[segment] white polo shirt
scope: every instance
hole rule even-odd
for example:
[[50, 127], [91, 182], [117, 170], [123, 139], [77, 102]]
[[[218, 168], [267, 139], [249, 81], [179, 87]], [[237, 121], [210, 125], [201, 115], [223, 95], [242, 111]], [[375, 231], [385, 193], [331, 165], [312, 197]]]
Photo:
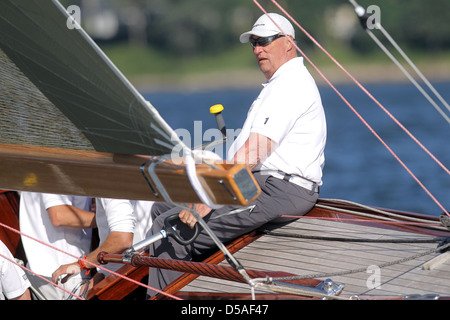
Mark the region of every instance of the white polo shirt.
[[135, 202], [134, 209], [135, 207], [136, 226], [135, 231], [133, 239], [133, 243], [139, 242], [143, 240], [148, 236], [147, 234], [150, 230], [153, 222], [151, 215], [151, 209], [154, 203], [153, 201], [146, 201], [140, 200]]
[[80, 209], [88, 211], [90, 203], [90, 198], [61, 195], [26, 192], [21, 192], [20, 201], [20, 228], [23, 233], [59, 249], [64, 252], [59, 251], [37, 242], [25, 236], [21, 236], [30, 269], [40, 275], [50, 277], [55, 270], [61, 265], [73, 262], [77, 260], [63, 252], [69, 253], [75, 257], [79, 257], [90, 252], [92, 229], [77, 229], [65, 227], [55, 227], [51, 222], [47, 210], [50, 207], [60, 205], [72, 205]]
[[280, 170], [289, 174], [296, 174], [322, 185], [322, 171], [324, 164], [324, 152], [326, 141], [326, 121], [320, 95], [314, 80], [304, 65], [302, 57], [297, 57], [282, 65], [274, 74], [270, 80], [263, 84], [264, 87], [257, 98], [251, 106], [241, 132], [229, 149], [227, 159], [231, 160], [237, 150], [244, 145], [251, 132], [266, 136], [276, 143], [275, 148], [256, 170]]
[[30, 283], [26, 276], [24, 271], [19, 267], [12, 262], [2, 257], [3, 256], [9, 259], [14, 261], [14, 258], [9, 250], [4, 243], [0, 240], [0, 253], [2, 256], [0, 256], [0, 300], [5, 300], [5, 296], [9, 299], [15, 298], [21, 296], [25, 292], [28, 287], [30, 287]]

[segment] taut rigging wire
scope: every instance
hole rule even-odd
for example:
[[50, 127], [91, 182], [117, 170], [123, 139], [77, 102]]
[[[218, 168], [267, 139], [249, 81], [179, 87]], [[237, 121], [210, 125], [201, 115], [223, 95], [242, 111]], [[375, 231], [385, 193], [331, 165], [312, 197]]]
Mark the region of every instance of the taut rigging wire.
[[[348, 0], [355, 8], [355, 12], [361, 22], [361, 24], [367, 33], [380, 48], [397, 66], [405, 75], [408, 79], [442, 116], [450, 125], [450, 118], [437, 104], [412, 76], [383, 44], [367, 26], [367, 14], [363, 7], [357, 4], [356, 0]], [[375, 21], [375, 28], [379, 30], [412, 68], [428, 87], [447, 109], [450, 111], [450, 107], [448, 104], [434, 87], [418, 68], [411, 60], [392, 37], [390, 35], [381, 24], [380, 21]]]

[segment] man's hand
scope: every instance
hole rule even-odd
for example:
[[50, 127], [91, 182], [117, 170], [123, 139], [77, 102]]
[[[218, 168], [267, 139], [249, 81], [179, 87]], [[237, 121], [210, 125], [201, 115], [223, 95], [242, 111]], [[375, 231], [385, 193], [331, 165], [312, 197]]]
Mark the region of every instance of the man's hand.
[[[190, 211], [184, 209], [180, 212], [179, 216], [180, 220], [184, 223], [188, 225], [191, 229], [194, 228], [195, 224], [197, 223], [197, 219], [195, 217]], [[211, 212], [211, 208], [204, 204], [195, 204], [195, 208], [198, 213], [202, 218], [204, 217]], [[192, 208], [192, 204], [188, 206]]]
[[52, 276], [52, 280], [56, 285], [58, 282], [59, 277], [65, 274], [68, 274], [61, 281], [61, 283], [65, 283], [71, 275], [76, 274], [81, 272], [81, 269], [77, 261], [73, 263], [64, 265], [61, 265], [58, 269], [53, 272]]

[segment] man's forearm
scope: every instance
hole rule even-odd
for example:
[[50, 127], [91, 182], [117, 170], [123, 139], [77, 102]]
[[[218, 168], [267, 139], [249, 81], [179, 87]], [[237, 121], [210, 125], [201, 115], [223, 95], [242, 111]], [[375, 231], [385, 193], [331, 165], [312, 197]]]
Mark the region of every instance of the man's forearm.
[[236, 153], [234, 157], [235, 163], [244, 163], [248, 165], [250, 169], [253, 169], [269, 156], [273, 149], [275, 144], [272, 140], [260, 134], [255, 133], [251, 133], [249, 137], [245, 143]]
[[47, 209], [50, 219], [53, 225], [57, 227], [83, 228], [92, 228], [96, 227], [95, 213], [77, 208], [73, 206], [67, 205], [58, 205]]

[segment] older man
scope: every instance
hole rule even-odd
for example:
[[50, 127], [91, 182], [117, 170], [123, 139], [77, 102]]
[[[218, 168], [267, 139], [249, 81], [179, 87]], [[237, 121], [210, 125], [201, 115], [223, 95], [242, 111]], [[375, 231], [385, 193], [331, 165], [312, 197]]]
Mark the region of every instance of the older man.
[[[227, 160], [248, 164], [262, 190], [262, 194], [247, 207], [227, 206], [213, 210], [202, 204], [196, 206], [198, 213], [203, 217], [210, 228], [222, 242], [231, 240], [283, 215], [303, 216], [313, 207], [318, 197], [319, 187], [322, 183], [322, 170], [324, 163], [324, 151], [326, 139], [326, 122], [319, 92], [313, 79], [303, 64], [303, 58], [298, 57], [294, 44], [295, 32], [290, 22], [281, 15], [272, 13], [260, 17], [249, 31], [240, 35], [240, 42], [245, 43], [250, 42], [257, 62], [267, 81], [259, 95], [250, 108], [241, 132], [228, 151]], [[168, 238], [150, 246], [150, 254], [158, 257], [189, 260], [216, 247], [206, 232], [202, 232], [191, 245], [182, 246]], [[192, 228], [197, 221], [190, 211], [175, 208], [169, 209], [165, 204], [155, 204], [152, 211], [154, 220], [152, 233], [160, 230], [165, 217], [178, 212], [182, 223], [178, 228], [183, 231], [186, 225]], [[149, 285], [158, 289], [162, 289], [181, 274], [177, 272], [150, 268]], [[156, 292], [150, 291], [149, 296]]]

